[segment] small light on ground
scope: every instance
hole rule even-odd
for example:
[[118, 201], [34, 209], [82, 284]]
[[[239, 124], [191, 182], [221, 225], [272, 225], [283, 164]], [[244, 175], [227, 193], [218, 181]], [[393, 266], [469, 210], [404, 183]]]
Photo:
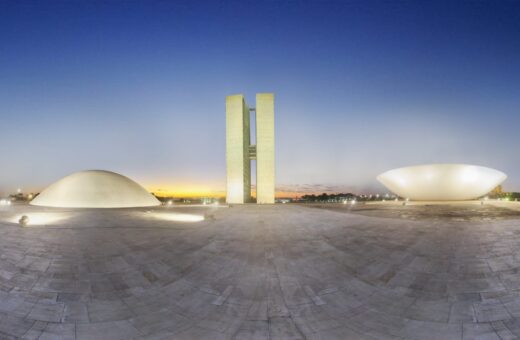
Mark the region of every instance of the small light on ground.
[[24, 215], [18, 220], [18, 222], [21, 226], [25, 226], [29, 223], [29, 219], [28, 216]]
[[168, 221], [183, 222], [199, 222], [205, 220], [204, 216], [191, 214], [171, 213], [154, 213], [150, 214], [155, 218], [164, 220]]
[[33, 226], [50, 225], [63, 220], [69, 218], [69, 214], [61, 213], [31, 213], [31, 214], [14, 217], [11, 221], [13, 223], [19, 224], [23, 226]]

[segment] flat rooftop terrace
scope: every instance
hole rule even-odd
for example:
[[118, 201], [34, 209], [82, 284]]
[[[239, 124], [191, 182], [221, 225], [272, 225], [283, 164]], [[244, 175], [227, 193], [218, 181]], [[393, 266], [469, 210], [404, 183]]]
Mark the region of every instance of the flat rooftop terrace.
[[305, 206], [340, 212], [359, 214], [367, 216], [391, 218], [398, 218], [412, 220], [418, 220], [443, 221], [447, 222], [456, 221], [465, 221], [484, 222], [498, 220], [516, 219], [520, 218], [520, 203], [516, 202], [500, 201], [471, 201], [437, 202], [416, 202], [389, 201], [385, 202], [359, 202], [353, 205], [347, 202], [347, 204], [310, 204]]
[[[0, 208], [0, 338], [63, 339], [457, 339], [500, 339], [520, 337], [520, 203], [504, 202], [402, 205], [389, 202], [384, 204], [328, 205], [301, 205], [297, 204], [189, 207], [169, 207], [97, 210], [52, 209], [21, 205]], [[16, 223], [23, 214], [29, 217], [29, 224], [24, 228]]]

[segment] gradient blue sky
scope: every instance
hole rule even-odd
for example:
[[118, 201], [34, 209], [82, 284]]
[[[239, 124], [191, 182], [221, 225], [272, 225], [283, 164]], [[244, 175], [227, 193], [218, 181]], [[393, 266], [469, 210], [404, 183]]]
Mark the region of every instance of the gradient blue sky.
[[509, 175], [504, 189], [520, 191], [520, 156], [517, 145], [520, 117], [520, 2], [364, 1], [156, 1], [0, 1], [0, 194], [17, 189], [37, 190], [71, 172], [94, 168], [108, 169], [128, 175], [153, 190], [224, 192], [225, 184], [225, 131], [224, 96], [242, 92], [253, 106], [255, 92], [275, 92], [277, 185], [282, 191], [383, 191], [375, 179], [376, 174], [395, 167], [432, 162], [470, 163], [498, 168]]

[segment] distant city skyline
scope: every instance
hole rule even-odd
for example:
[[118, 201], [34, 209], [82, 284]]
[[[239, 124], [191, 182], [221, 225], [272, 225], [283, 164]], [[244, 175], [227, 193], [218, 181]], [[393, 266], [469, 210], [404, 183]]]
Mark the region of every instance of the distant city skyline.
[[226, 188], [225, 133], [225, 95], [243, 93], [247, 102], [254, 102], [255, 92], [275, 93], [276, 183], [277, 197], [326, 192], [387, 193], [374, 177], [396, 167], [433, 163], [461, 163], [481, 165], [504, 171], [509, 177], [503, 184], [504, 191], [520, 191], [520, 160], [515, 141], [520, 123], [520, 3], [512, 2], [291, 1], [259, 2], [240, 1], [180, 2], [139, 1], [132, 2], [4, 1], [0, 2], [0, 196], [20, 189], [36, 192], [68, 174], [87, 169], [105, 169], [126, 175], [153, 192], [179, 196], [223, 196]]

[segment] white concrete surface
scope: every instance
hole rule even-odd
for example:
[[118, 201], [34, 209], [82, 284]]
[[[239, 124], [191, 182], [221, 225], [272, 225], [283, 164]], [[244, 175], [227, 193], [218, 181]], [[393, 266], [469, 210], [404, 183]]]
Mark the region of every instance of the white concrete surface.
[[480, 166], [461, 164], [431, 164], [425, 165], [407, 167], [390, 170], [378, 176], [377, 179], [391, 191], [401, 197], [412, 200], [431, 201], [469, 200], [484, 196], [505, 180], [508, 177], [500, 171]]
[[155, 206], [160, 205], [159, 201], [142, 187], [131, 179], [116, 173], [102, 170], [88, 170], [71, 174], [63, 178], [52, 184], [42, 191], [36, 198], [31, 201], [31, 205], [40, 206], [72, 208], [117, 208], [138, 207]]
[[237, 204], [249, 202], [251, 197], [251, 172], [249, 154], [250, 137], [249, 110], [245, 103], [243, 95], [232, 95], [226, 97], [226, 152], [227, 192], [226, 197], [227, 203]]
[[261, 93], [256, 96], [255, 120], [256, 124], [256, 144], [251, 146], [250, 129], [250, 113], [242, 95], [226, 96], [226, 154], [227, 176], [227, 189], [226, 202], [232, 204], [248, 203], [251, 198], [251, 160], [256, 160], [256, 198], [258, 204], [274, 204], [275, 188], [274, 139], [274, 97], [272, 93]]
[[275, 199], [275, 164], [274, 147], [275, 143], [274, 130], [274, 95], [271, 93], [262, 93], [256, 95], [256, 195], [257, 203], [262, 204], [273, 204]]

